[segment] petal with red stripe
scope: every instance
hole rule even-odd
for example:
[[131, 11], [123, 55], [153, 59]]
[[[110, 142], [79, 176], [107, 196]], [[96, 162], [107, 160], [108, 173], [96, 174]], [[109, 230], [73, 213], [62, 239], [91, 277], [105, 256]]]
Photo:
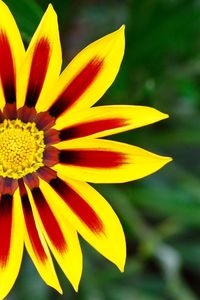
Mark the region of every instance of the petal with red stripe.
[[28, 189], [28, 194], [36, 223], [38, 224], [52, 252], [61, 268], [77, 292], [80, 279], [82, 271], [82, 254], [76, 231], [69, 224], [57, 211], [53, 203], [52, 199], [45, 194], [41, 191], [40, 187], [36, 187], [29, 191]]
[[32, 260], [43, 280], [49, 285], [54, 288], [59, 292], [62, 293], [62, 290], [58, 281], [55, 271], [50, 253], [45, 240], [39, 226], [34, 218], [31, 206], [26, 189], [22, 181], [20, 181], [19, 186], [24, 218], [25, 235], [24, 240], [25, 238], [25, 245], [28, 252]]
[[61, 75], [57, 84], [52, 93], [51, 100], [49, 97], [48, 102], [43, 103], [39, 106], [40, 110], [48, 110], [50, 115], [57, 118], [62, 115], [57, 122], [64, 122], [62, 118], [66, 119], [66, 115], [74, 110], [80, 110], [83, 108], [88, 108], [101, 98], [101, 97], [113, 82], [118, 72], [124, 53], [124, 25], [120, 29], [102, 38], [91, 44], [80, 52], [65, 69]]
[[122, 143], [100, 139], [84, 139], [78, 140], [80, 139], [62, 142], [56, 145], [56, 148], [60, 149], [59, 158], [60, 163], [53, 166], [54, 170], [68, 177], [87, 182], [102, 183], [117, 183], [135, 180], [151, 174], [158, 170], [172, 159], [168, 157], [159, 156], [138, 147]]
[[83, 237], [90, 244], [105, 257], [118, 266], [118, 268], [123, 272], [126, 256], [126, 247], [124, 234], [120, 223], [116, 215], [110, 206], [101, 195], [86, 183], [75, 181], [59, 175], [59, 177], [53, 178], [47, 183], [45, 181], [41, 181], [40, 186], [45, 196], [50, 198], [56, 210], [66, 219], [70, 221], [70, 222]]
[[150, 124], [161, 120], [168, 117], [168, 115], [162, 113], [155, 109], [150, 107], [140, 106], [118, 105], [113, 105], [107, 106], [94, 107], [87, 110], [82, 111], [72, 117], [65, 120], [63, 124], [59, 123], [59, 127], [56, 123], [55, 128], [61, 131], [60, 132], [59, 136], [62, 141], [66, 140], [90, 136], [97, 138], [118, 133]]
[[23, 238], [24, 230], [22, 218], [22, 211], [21, 204], [19, 198], [19, 190], [16, 190], [14, 196], [7, 194], [2, 194], [0, 201], [0, 279], [0, 299], [5, 298], [14, 284], [19, 272], [21, 264], [23, 251]]
[[24, 62], [20, 74], [20, 78], [18, 96], [17, 101], [18, 107], [22, 107], [24, 104], [31, 107], [37, 106], [40, 102], [47, 101], [49, 92], [56, 80], [58, 79], [62, 62], [60, 41], [59, 36], [59, 32], [56, 13], [50, 3], [32, 39], [28, 48]]
[[0, 94], [0, 109], [2, 109], [6, 102], [10, 104], [16, 103], [16, 89], [18, 74], [21, 63], [24, 58], [25, 52], [21, 36], [15, 21], [9, 9], [3, 1], [0, 1], [0, 9], [1, 13], [0, 24], [0, 79], [1, 83]]

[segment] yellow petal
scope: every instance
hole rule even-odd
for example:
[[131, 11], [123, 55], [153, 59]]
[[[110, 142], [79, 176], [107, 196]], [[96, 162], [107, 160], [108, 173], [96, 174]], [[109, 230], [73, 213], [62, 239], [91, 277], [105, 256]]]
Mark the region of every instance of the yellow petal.
[[[77, 292], [82, 270], [82, 254], [79, 242], [76, 231], [71, 226], [56, 209], [56, 206], [52, 198], [43, 191], [43, 194], [39, 188], [34, 188], [31, 192], [28, 189], [28, 194], [33, 211], [34, 217], [40, 228], [42, 232], [48, 245], [59, 265], [73, 286]], [[45, 195], [46, 199], [42, 196]]]
[[44, 181], [41, 181], [40, 187], [45, 195], [51, 198], [52, 204], [59, 213], [63, 215], [64, 218], [70, 222], [83, 237], [86, 241], [104, 256], [116, 265], [123, 272], [126, 256], [126, 246], [125, 239], [122, 227], [118, 218], [108, 203], [99, 193], [86, 183], [75, 181], [59, 175], [60, 176], [50, 182], [51, 186]]
[[63, 116], [59, 118], [58, 123], [63, 122], [62, 120], [69, 112], [71, 113], [76, 110], [80, 110], [84, 108], [88, 108], [98, 101], [110, 86], [114, 80], [118, 72], [124, 53], [124, 25], [119, 30], [107, 35], [91, 44], [80, 52], [65, 69], [61, 75], [55, 87], [52, 88], [52, 97], [48, 99], [48, 103], [44, 103], [37, 109], [44, 110], [48, 110], [52, 116], [57, 117], [63, 114]]
[[45, 282], [45, 283], [54, 288], [59, 292], [62, 293], [62, 290], [58, 281], [55, 271], [50, 253], [45, 240], [39, 226], [34, 218], [30, 203], [26, 190], [22, 182], [20, 185], [20, 191], [23, 211], [24, 219], [25, 236], [24, 236], [26, 248], [32, 260], [40, 275]]
[[59, 125], [55, 125], [55, 129], [61, 130], [60, 137], [63, 137], [62, 140], [72, 139], [82, 137], [88, 136], [97, 138], [118, 133], [150, 124], [159, 121], [168, 117], [168, 115], [164, 114], [153, 108], [149, 107], [141, 106], [119, 105], [112, 105], [110, 106], [103, 106], [95, 107], [85, 110], [81, 111], [73, 116], [74, 117], [64, 119], [62, 125], [59, 121]]
[[59, 32], [57, 20], [57, 16], [51, 4], [50, 4], [47, 9], [33, 37], [27, 50], [25, 59], [20, 73], [19, 84], [19, 88], [18, 92], [17, 103], [18, 108], [26, 104], [30, 107], [36, 106], [37, 109], [42, 102], [48, 102], [49, 95], [49, 91], [55, 83], [59, 76], [62, 60], [60, 41], [59, 36]]
[[14, 103], [16, 99], [16, 87], [19, 69], [21, 65], [22, 60], [24, 59], [25, 51], [19, 30], [13, 17], [9, 9], [3, 1], [0, 1], [0, 10], [1, 14], [0, 23], [0, 77], [1, 81], [0, 88], [0, 110], [5, 106], [5, 100], [10, 103], [12, 102]]
[[154, 173], [166, 164], [171, 161], [172, 158], [160, 156], [142, 149], [138, 147], [122, 143], [100, 139], [85, 139], [78, 140], [73, 140], [60, 143], [57, 146], [58, 149], [62, 149], [59, 158], [62, 163], [55, 165], [53, 169], [64, 175], [78, 180], [97, 183], [118, 183], [130, 181], [138, 179]]
[[[0, 232], [1, 236], [0, 261], [0, 300], [6, 297], [13, 285], [18, 275], [20, 268], [22, 259], [23, 249], [24, 242], [23, 241], [24, 230], [23, 223], [22, 211], [19, 194], [19, 190], [16, 190], [14, 196], [13, 200], [9, 194], [2, 195], [0, 207]], [[11, 224], [11, 230], [9, 235], [9, 228]]]

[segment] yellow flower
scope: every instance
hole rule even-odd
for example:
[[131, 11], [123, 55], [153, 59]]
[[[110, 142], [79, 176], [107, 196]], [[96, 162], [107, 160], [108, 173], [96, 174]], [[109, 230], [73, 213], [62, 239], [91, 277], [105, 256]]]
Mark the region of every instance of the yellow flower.
[[62, 60], [57, 18], [52, 6], [48, 7], [26, 51], [14, 19], [7, 6], [0, 0], [0, 110], [0, 258], [0, 299], [4, 298], [13, 286], [20, 268], [24, 245], [43, 280], [58, 291], [62, 293], [53, 265], [50, 250], [72, 285], [77, 291], [82, 271], [82, 255], [77, 232], [99, 252], [123, 271], [125, 262], [126, 252], [125, 237], [119, 221], [113, 210], [103, 197], [86, 182], [103, 183], [114, 183], [125, 182], [141, 178], [155, 172], [172, 159], [159, 156], [134, 146], [99, 138], [146, 125], [168, 117], [167, 115], [148, 107], [123, 105], [90, 107], [99, 100], [115, 79], [124, 54], [124, 27], [94, 42], [79, 53], [60, 75]]

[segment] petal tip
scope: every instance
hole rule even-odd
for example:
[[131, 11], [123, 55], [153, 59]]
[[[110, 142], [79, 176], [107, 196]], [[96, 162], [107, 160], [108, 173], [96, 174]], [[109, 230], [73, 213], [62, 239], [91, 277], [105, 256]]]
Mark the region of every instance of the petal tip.
[[124, 253], [119, 256], [118, 254], [118, 256], [115, 260], [114, 262], [113, 260], [114, 263], [122, 274], [124, 271], [125, 266], [126, 262], [126, 250]]
[[114, 31], [107, 35], [110, 36], [115, 39], [124, 39], [125, 33], [125, 25], [123, 25], [125, 24], [121, 25], [118, 29]]
[[119, 31], [123, 31], [124, 33], [125, 29], [125, 24], [123, 24], [119, 29]]
[[164, 166], [174, 160], [172, 159], [174, 158], [169, 157], [162, 157], [162, 168]]
[[46, 12], [48, 16], [49, 14], [49, 18], [53, 18], [51, 17], [53, 16], [57, 17], [56, 11], [54, 9], [53, 5], [50, 3], [49, 2]]
[[[79, 277], [76, 276], [72, 278], [71, 278], [70, 282], [72, 286], [76, 293], [78, 293], [79, 289], [80, 279], [81, 279], [81, 275], [77, 276]], [[81, 272], [82, 274], [82, 271]]]
[[164, 158], [166, 159], [166, 163], [168, 163], [174, 160], [172, 159], [174, 158], [168, 157]]
[[124, 23], [121, 27], [120, 26], [118, 30], [116, 30], [116, 33], [122, 36], [122, 38], [125, 34], [125, 25]]
[[63, 295], [63, 291], [61, 287], [59, 286], [60, 287], [56, 289], [59, 294]]
[[125, 264], [124, 262], [122, 265], [118, 265], [118, 268], [122, 274], [124, 272]]
[[47, 282], [49, 281], [45, 282], [51, 287], [56, 290], [59, 294], [63, 295], [63, 291], [57, 278], [57, 276], [53, 282]]
[[49, 3], [47, 9], [48, 10], [54, 10], [52, 3]]
[[79, 287], [79, 282], [74, 284], [73, 283], [73, 287], [76, 293], [78, 293]]
[[162, 119], [166, 119], [169, 118], [169, 115], [164, 113], [161, 113], [161, 115]]
[[169, 118], [169, 115], [158, 110], [154, 108], [150, 108], [150, 111], [148, 112], [149, 114], [149, 118], [153, 118], [151, 119], [155, 121], [153, 122], [156, 122]]

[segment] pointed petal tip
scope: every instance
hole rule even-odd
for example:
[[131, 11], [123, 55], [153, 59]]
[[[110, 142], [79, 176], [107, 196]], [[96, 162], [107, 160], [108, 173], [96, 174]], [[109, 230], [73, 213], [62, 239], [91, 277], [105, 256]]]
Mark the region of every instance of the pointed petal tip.
[[152, 121], [156, 122], [169, 118], [169, 115], [158, 110], [158, 109], [151, 107], [144, 107], [144, 109], [147, 108], [151, 109], [149, 111], [149, 113], [147, 110], [148, 114], [148, 118], [154, 120]]
[[169, 118], [169, 115], [164, 113], [160, 113], [161, 120]]
[[164, 114], [165, 118], [169, 118], [169, 115], [168, 114]]
[[49, 3], [47, 9], [48, 10], [49, 9], [54, 10], [52, 3]]
[[45, 12], [44, 13], [42, 20], [45, 20], [45, 22], [48, 22], [49, 26], [51, 26], [49, 25], [55, 26], [55, 21], [57, 25], [58, 20], [57, 22], [58, 17], [57, 19], [57, 14], [55, 10], [54, 9], [53, 5], [50, 3], [49, 3], [47, 8]]
[[[162, 168], [167, 164], [173, 160], [171, 157], [162, 156], [158, 155], [157, 158], [157, 162], [155, 161], [153, 165], [156, 167], [148, 174], [149, 176], [150, 175], [156, 172]], [[139, 178], [142, 178], [147, 176], [147, 175], [145, 176]]]
[[81, 265], [81, 271], [77, 273], [79, 273], [80, 274], [75, 273], [77, 274], [74, 274], [70, 280], [70, 282], [72, 286], [76, 293], [78, 293], [79, 289], [80, 279], [81, 281], [82, 271], [83, 265]]
[[124, 36], [125, 32], [125, 24], [123, 24], [123, 25], [119, 27], [120, 28], [116, 30], [116, 33], [120, 35]]
[[46, 13], [48, 13], [52, 18], [53, 14], [56, 18], [57, 16], [57, 14], [55, 10], [54, 9], [53, 5], [50, 3], [49, 2], [47, 9], [46, 8]]
[[115, 263], [115, 264], [121, 273], [123, 273], [125, 268], [126, 259], [123, 259], [123, 261], [118, 262], [120, 261], [116, 262]]
[[110, 33], [111, 36], [115, 38], [124, 38], [125, 32], [125, 25], [124, 24], [119, 27], [119, 28], [114, 31]]
[[48, 285], [54, 289], [60, 294], [63, 295], [63, 291], [61, 287], [60, 283], [56, 275], [55, 276], [53, 279], [52, 277], [50, 281], [45, 281], [47, 284]]
[[63, 295], [63, 291], [61, 287], [59, 286], [60, 287], [56, 287], [56, 289], [59, 294]]
[[165, 157], [166, 161], [166, 163], [168, 163], [174, 160], [173, 159], [172, 157]]
[[163, 120], [169, 118], [169, 115], [161, 112], [159, 110], [152, 108], [151, 107], [149, 113], [147, 110], [148, 114], [148, 116], [145, 112], [144, 119], [145, 117], [148, 121], [149, 119], [149, 123], [145, 124], [147, 125], [151, 124], [152, 122], [152, 124]]
[[126, 262], [126, 253], [125, 251], [122, 255], [121, 253], [121, 256], [118, 256], [113, 262], [122, 274], [124, 271], [125, 266]]
[[76, 293], [78, 293], [79, 287], [79, 282], [77, 283], [73, 283], [72, 285]]
[[170, 157], [166, 157], [164, 156], [160, 158], [162, 158], [162, 166], [160, 167], [162, 167], [169, 163], [174, 159]]
[[78, 279], [75, 275], [74, 277], [70, 279], [70, 282], [72, 286], [76, 293], [78, 293], [79, 289], [79, 286], [81, 278], [82, 270], [80, 276], [78, 276]]
[[121, 273], [124, 273], [125, 264], [124, 264], [120, 266], [118, 266], [118, 270], [119, 269]]
[[112, 41], [116, 41], [114, 42], [118, 41], [124, 50], [125, 40], [125, 26], [124, 24], [121, 26], [116, 30], [107, 35], [107, 38], [108, 36], [111, 40]]
[[124, 23], [119, 29], [119, 30], [124, 32], [125, 31], [125, 27], [126, 27]]

